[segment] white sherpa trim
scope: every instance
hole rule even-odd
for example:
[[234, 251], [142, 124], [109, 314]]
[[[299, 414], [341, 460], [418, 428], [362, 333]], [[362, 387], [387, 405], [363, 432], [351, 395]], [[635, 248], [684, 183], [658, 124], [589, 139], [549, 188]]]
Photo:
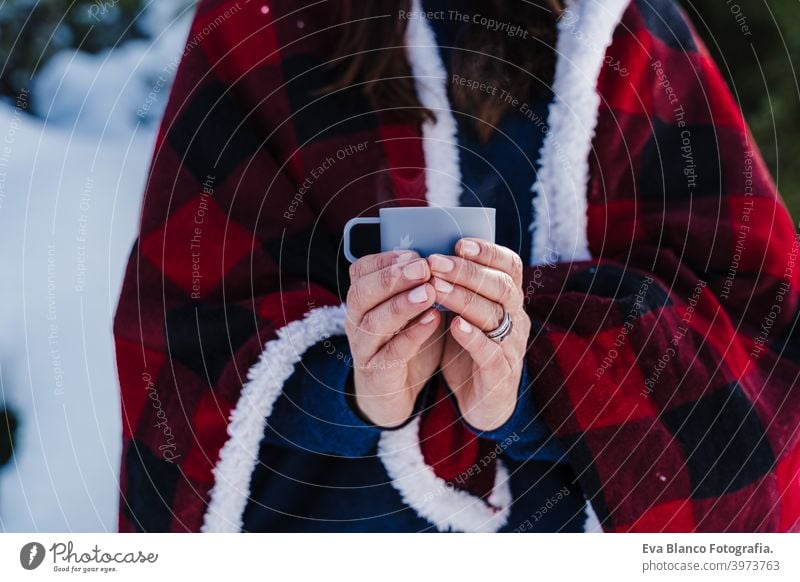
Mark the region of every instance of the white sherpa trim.
[[597, 515], [587, 498], [585, 505], [586, 519], [583, 527], [585, 533], [603, 533], [603, 528]]
[[455, 488], [436, 475], [432, 467], [425, 463], [419, 441], [419, 416], [403, 428], [382, 433], [378, 446], [378, 455], [392, 481], [392, 485], [400, 494], [403, 501], [414, 509], [422, 517], [436, 526], [439, 531], [480, 532], [496, 532], [507, 523], [513, 499], [510, 489], [508, 472], [498, 458], [496, 466], [495, 484], [487, 502], [467, 492]]
[[[458, 207], [462, 185], [459, 162], [457, 130], [457, 123], [452, 113], [447, 95], [447, 73], [440, 56], [438, 46], [432, 29], [425, 18], [414, 16], [409, 21], [406, 33], [406, 53], [415, 81], [416, 92], [421, 104], [432, 112], [436, 117], [435, 121], [426, 120], [422, 126], [422, 144], [425, 162], [426, 199], [430, 206], [445, 207]], [[418, 15], [422, 14], [421, 0], [412, 0], [412, 14]]]
[[220, 458], [214, 470], [214, 485], [210, 494], [210, 502], [204, 517], [203, 532], [234, 532], [242, 530], [243, 516], [250, 493], [251, 478], [258, 459], [260, 444], [263, 438], [265, 422], [271, 415], [274, 404], [282, 392], [284, 384], [291, 376], [306, 350], [327, 337], [344, 333], [346, 313], [346, 305], [337, 306], [328, 306], [316, 308], [308, 312], [303, 319], [291, 322], [277, 332], [277, 338], [266, 343], [260, 359], [248, 372], [248, 382], [244, 385], [228, 426], [229, 437], [220, 453]]
[[587, 233], [587, 190], [589, 178], [589, 156], [599, 113], [600, 97], [597, 91], [597, 84], [606, 54], [614, 33], [630, 0], [578, 0], [570, 3], [558, 23], [557, 59], [553, 84], [554, 101], [549, 108], [549, 131], [541, 151], [537, 180], [531, 190], [536, 193], [533, 206], [531, 264], [537, 265], [549, 262], [585, 260], [591, 258]]

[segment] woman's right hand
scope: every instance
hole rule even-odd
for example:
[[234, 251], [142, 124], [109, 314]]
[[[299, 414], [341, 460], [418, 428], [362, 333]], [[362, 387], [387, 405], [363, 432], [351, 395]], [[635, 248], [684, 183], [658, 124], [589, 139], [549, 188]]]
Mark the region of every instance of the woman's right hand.
[[347, 297], [347, 311], [346, 332], [353, 360], [356, 403], [363, 414], [376, 425], [387, 428], [398, 426], [407, 420], [412, 413], [417, 396], [437, 368], [441, 358], [444, 337], [443, 316], [433, 305], [436, 293], [430, 282], [431, 274], [428, 263], [413, 251], [390, 251], [363, 257], [350, 266], [351, 285]]

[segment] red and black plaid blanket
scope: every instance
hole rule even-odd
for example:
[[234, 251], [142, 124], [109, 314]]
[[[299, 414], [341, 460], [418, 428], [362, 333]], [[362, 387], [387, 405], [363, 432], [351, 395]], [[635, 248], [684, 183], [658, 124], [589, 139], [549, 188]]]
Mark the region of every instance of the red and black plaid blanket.
[[[631, 3], [617, 28], [597, 85], [601, 101], [590, 161], [587, 233], [592, 260], [546, 262], [526, 269], [526, 302], [533, 325], [527, 361], [533, 387], [545, 421], [567, 451], [568, 461], [606, 531], [782, 531], [800, 529], [800, 346], [796, 333], [800, 280], [799, 246], [794, 227], [729, 90], [692, 28], [669, 0]], [[348, 218], [392, 205], [426, 205], [421, 127], [399, 124], [372, 110], [356, 88], [323, 97], [319, 90], [334, 80], [325, 63], [340, 31], [331, 2], [201, 0], [157, 140], [144, 201], [139, 236], [130, 258], [114, 326], [121, 391], [124, 445], [121, 476], [120, 530], [200, 530], [214, 483], [214, 469], [228, 436], [230, 415], [265, 345], [312, 308], [341, 305], [350, 283], [341, 250], [341, 231]], [[427, 459], [445, 480], [473, 462], [489, 444], [454, 426], [445, 410], [435, 407], [421, 415]], [[342, 149], [355, 148], [344, 163], [328, 163]], [[459, 451], [458, 459], [442, 452], [443, 443]], [[459, 487], [478, 489], [486, 484], [457, 483]]]

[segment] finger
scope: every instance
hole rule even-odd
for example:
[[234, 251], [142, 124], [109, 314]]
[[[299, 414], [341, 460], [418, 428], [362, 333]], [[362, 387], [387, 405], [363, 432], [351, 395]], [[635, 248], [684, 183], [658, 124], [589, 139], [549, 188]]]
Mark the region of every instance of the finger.
[[403, 263], [419, 257], [418, 252], [407, 250], [397, 250], [368, 255], [360, 258], [350, 266], [349, 272], [351, 283], [357, 279], [395, 264]]
[[395, 295], [419, 285], [430, 278], [430, 272], [427, 262], [423, 259], [417, 259], [406, 262], [392, 265], [365, 275], [351, 284], [347, 296], [347, 305], [349, 317], [357, 326], [366, 313]]
[[485, 266], [499, 270], [510, 275], [517, 285], [521, 287], [523, 266], [521, 257], [509, 248], [477, 238], [463, 238], [456, 243], [455, 251], [456, 255], [476, 262]]
[[501, 347], [498, 343], [491, 340], [482, 332], [463, 318], [459, 316], [452, 319], [450, 326], [450, 332], [453, 337], [469, 354], [477, 365], [480, 373], [488, 373], [502, 377], [503, 372], [510, 372], [510, 368], [507, 363]]
[[381, 348], [370, 362], [377, 365], [405, 366], [419, 351], [425, 343], [438, 328], [438, 324], [442, 316], [437, 309], [428, 309], [413, 322], [408, 325]]
[[356, 331], [356, 344], [360, 361], [368, 361], [396, 334], [401, 330], [413, 319], [432, 306], [435, 299], [435, 291], [430, 283], [424, 283], [408, 291], [395, 295], [364, 314]]
[[438, 277], [434, 277], [430, 280], [436, 291], [436, 303], [440, 304], [453, 312], [457, 313], [473, 325], [486, 332], [496, 329], [502, 322], [505, 310], [501, 304], [490, 300], [477, 293], [459, 285], [454, 285]]
[[473, 261], [457, 257], [434, 254], [428, 257], [428, 262], [432, 273], [435, 277], [466, 288], [502, 305], [509, 311], [516, 308], [522, 302], [523, 296], [521, 286], [516, 284], [510, 275], [499, 270], [481, 265]]

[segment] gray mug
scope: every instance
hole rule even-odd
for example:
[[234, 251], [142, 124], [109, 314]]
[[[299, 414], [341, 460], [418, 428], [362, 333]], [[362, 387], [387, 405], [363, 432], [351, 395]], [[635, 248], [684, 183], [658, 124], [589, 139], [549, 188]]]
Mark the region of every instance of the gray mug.
[[493, 243], [495, 239], [495, 209], [484, 207], [403, 207], [379, 209], [379, 217], [360, 217], [349, 220], [344, 227], [344, 256], [352, 263], [359, 259], [351, 253], [351, 230], [356, 226], [362, 224], [379, 224], [381, 252], [403, 249], [415, 250], [423, 257], [436, 253], [450, 255], [454, 253], [454, 245], [460, 238], [469, 237], [483, 239]]

